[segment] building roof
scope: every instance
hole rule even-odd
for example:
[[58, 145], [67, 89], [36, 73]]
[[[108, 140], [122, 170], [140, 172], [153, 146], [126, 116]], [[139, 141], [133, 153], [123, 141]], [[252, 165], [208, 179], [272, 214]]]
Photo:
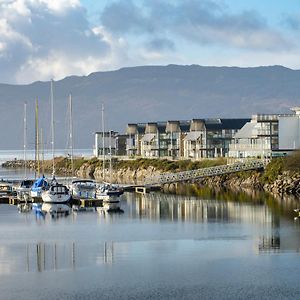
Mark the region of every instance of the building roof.
[[248, 139], [252, 138], [257, 137], [257, 132], [256, 127], [257, 123], [247, 122], [234, 136], [234, 138], [239, 139]]
[[201, 135], [202, 134], [198, 131], [191, 131], [193, 132], [188, 132], [184, 139], [186, 141], [195, 141], [199, 139]]
[[148, 133], [144, 135], [141, 140], [143, 142], [150, 142], [155, 138], [156, 134]]
[[205, 125], [207, 130], [213, 130], [232, 129], [241, 129], [248, 121], [249, 123], [251, 119], [205, 119]]

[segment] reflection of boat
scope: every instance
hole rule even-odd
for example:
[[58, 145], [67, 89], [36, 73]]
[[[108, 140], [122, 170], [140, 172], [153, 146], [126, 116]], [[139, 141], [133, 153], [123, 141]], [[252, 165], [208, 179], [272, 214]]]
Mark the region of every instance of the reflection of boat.
[[74, 197], [78, 197], [84, 199], [88, 199], [95, 198], [96, 188], [96, 183], [92, 180], [77, 180], [73, 181], [70, 188], [72, 196]]
[[42, 198], [44, 203], [66, 203], [70, 201], [71, 197], [70, 193], [68, 189], [65, 185], [61, 184], [58, 183], [55, 178], [52, 181], [48, 190], [43, 192], [42, 194]]
[[58, 215], [61, 214], [65, 215], [69, 215], [70, 211], [70, 206], [67, 206], [69, 205], [58, 203], [60, 204], [43, 203], [41, 208], [44, 213], [48, 213], [52, 216]]
[[33, 203], [32, 205], [32, 209], [38, 217], [39, 216], [44, 217], [45, 215], [43, 211], [42, 210], [42, 204], [40, 203]]
[[77, 205], [73, 205], [72, 207], [72, 211], [75, 212], [95, 212], [95, 207], [86, 207]]
[[125, 212], [121, 209], [120, 205], [120, 201], [118, 199], [114, 201], [110, 199], [109, 201], [103, 201], [103, 205], [100, 207], [96, 207], [97, 212], [102, 213], [109, 213], [116, 212], [121, 213]]
[[41, 198], [43, 192], [49, 189], [49, 185], [45, 177], [43, 176], [39, 178], [33, 183], [30, 193], [30, 194], [32, 198]]
[[31, 211], [32, 210], [32, 206], [31, 203], [27, 203], [23, 204], [18, 204], [17, 207], [19, 212], [22, 213], [27, 213]]
[[17, 189], [17, 199], [23, 201], [28, 201], [30, 197], [31, 193], [31, 188], [34, 182], [33, 180], [23, 180], [20, 185]]

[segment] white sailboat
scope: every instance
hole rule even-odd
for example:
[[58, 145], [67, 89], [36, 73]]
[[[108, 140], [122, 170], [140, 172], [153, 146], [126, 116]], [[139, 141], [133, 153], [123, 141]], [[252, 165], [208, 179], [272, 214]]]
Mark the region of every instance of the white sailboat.
[[[96, 183], [92, 180], [85, 180], [77, 179], [75, 178], [71, 183], [69, 187], [71, 193], [73, 198], [74, 197], [84, 199], [94, 199], [95, 197], [96, 187]], [[71, 177], [73, 180], [74, 176], [74, 172], [73, 151], [74, 146], [73, 143], [73, 119], [72, 110], [73, 112], [72, 103], [72, 96], [70, 93], [69, 98], [69, 147], [71, 163]]]
[[24, 106], [24, 153], [24, 159], [23, 157], [24, 163], [24, 180], [22, 180], [19, 186], [16, 191], [17, 191], [17, 198], [19, 201], [23, 201], [27, 202], [29, 200], [30, 196], [31, 187], [33, 184], [33, 180], [28, 180], [27, 177], [27, 156], [26, 158], [27, 150], [27, 104], [25, 101]]
[[44, 203], [66, 203], [70, 201], [71, 197], [69, 190], [65, 185], [58, 183], [55, 177], [55, 164], [54, 157], [55, 159], [54, 134], [54, 107], [53, 86], [53, 80], [51, 80], [51, 133], [52, 155], [52, 181], [50, 182], [50, 186], [48, 190], [43, 192], [42, 193], [42, 199]]
[[[117, 187], [112, 185], [112, 149], [111, 132], [110, 130], [109, 137], [109, 173], [110, 175], [109, 184], [104, 183], [98, 187], [97, 191], [96, 192], [96, 198], [103, 201], [103, 208], [106, 210], [111, 210], [111, 211], [120, 209], [120, 200], [119, 196], [123, 194], [123, 191]], [[103, 158], [103, 180], [104, 182], [105, 172], [105, 140], [104, 117], [104, 107], [102, 104], [102, 142], [103, 148], [102, 152]]]

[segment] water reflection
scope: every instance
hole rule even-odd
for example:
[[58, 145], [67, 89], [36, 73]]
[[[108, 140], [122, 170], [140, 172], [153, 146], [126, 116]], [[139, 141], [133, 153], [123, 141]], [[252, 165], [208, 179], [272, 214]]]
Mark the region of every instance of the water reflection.
[[[67, 269], [71, 270], [88, 266], [117, 264], [120, 260], [130, 257], [141, 257], [146, 254], [155, 257], [162, 251], [173, 253], [180, 244], [185, 245], [190, 241], [197, 241], [200, 246], [209, 243], [216, 243], [212, 246], [220, 249], [225, 246], [223, 241], [231, 243], [233, 251], [237, 242], [243, 253], [265, 254], [282, 252], [299, 251], [300, 247], [300, 221], [295, 222], [289, 213], [290, 207], [295, 205], [294, 201], [288, 202], [271, 199], [268, 195], [258, 196], [254, 199], [244, 194], [236, 195], [227, 193], [224, 200], [215, 194], [215, 198], [211, 198], [208, 192], [204, 191], [202, 196], [188, 196], [158, 193], [143, 194], [126, 193], [120, 204], [124, 210], [124, 214], [112, 214], [98, 213], [96, 207], [88, 207], [46, 204], [33, 204], [32, 207], [19, 206], [18, 209], [25, 214], [17, 214], [17, 206], [14, 213], [10, 210], [1, 209], [9, 206], [0, 206], [0, 225], [8, 230], [8, 235], [4, 229], [0, 234], [0, 274], [5, 274], [21, 270], [29, 272], [40, 272]], [[179, 241], [175, 246], [169, 241]], [[211, 244], [206, 250], [210, 251]]]
[[36, 271], [41, 272], [53, 270], [68, 269], [75, 269], [76, 264], [75, 251], [75, 243], [58, 244], [58, 243], [51, 244], [45, 243], [40, 243], [33, 245], [26, 245], [26, 272]]
[[216, 200], [206, 200], [191, 196], [181, 196], [169, 194], [164, 194], [150, 193], [148, 194], [128, 194], [126, 199], [129, 207], [131, 217], [148, 218], [152, 220], [166, 220], [188, 222], [247, 222], [264, 224], [273, 222], [273, 215], [271, 210], [265, 205], [260, 203], [258, 204], [245, 203], [241, 204], [238, 202], [227, 202]]

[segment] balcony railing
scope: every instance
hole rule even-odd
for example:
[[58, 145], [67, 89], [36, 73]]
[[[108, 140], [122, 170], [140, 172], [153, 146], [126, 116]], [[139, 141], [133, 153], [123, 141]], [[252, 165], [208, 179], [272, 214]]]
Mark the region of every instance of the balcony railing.
[[266, 150], [270, 150], [271, 148], [270, 144], [265, 145], [259, 145], [251, 144], [253, 145], [247, 144], [230, 144], [229, 147], [229, 151], [233, 151], [233, 150], [237, 151], [238, 150], [242, 151], [253, 150], [259, 151]]

